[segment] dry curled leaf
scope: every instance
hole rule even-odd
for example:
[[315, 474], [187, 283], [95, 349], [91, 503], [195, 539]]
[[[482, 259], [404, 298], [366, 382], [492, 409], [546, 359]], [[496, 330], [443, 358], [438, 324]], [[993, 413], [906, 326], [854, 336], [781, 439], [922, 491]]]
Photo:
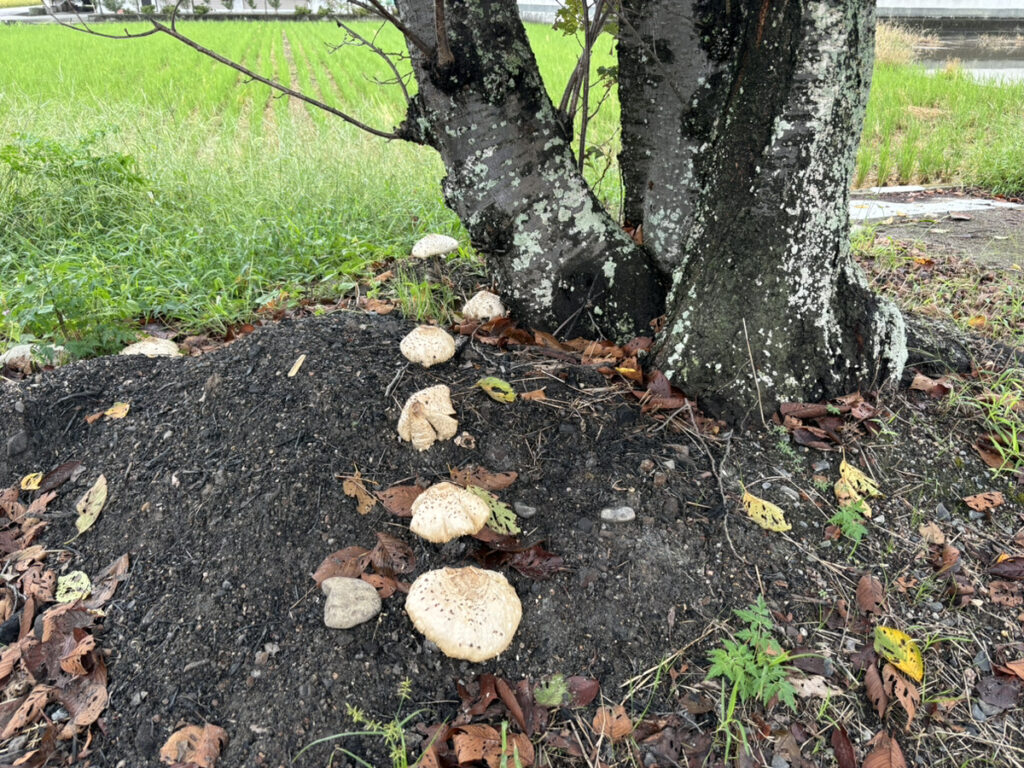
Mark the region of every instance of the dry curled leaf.
[[908, 718], [907, 729], [914, 718], [921, 699], [919, 690], [914, 684], [907, 680], [890, 664], [885, 664], [882, 671], [882, 679], [887, 695], [899, 702], [906, 712]]
[[172, 764], [181, 763], [192, 763], [201, 768], [214, 768], [221, 750], [228, 740], [226, 730], [214, 725], [206, 724], [202, 726], [192, 725], [184, 727], [171, 735], [160, 750], [161, 762]]
[[1006, 580], [1019, 581], [1024, 581], [1024, 557], [1020, 556], [1000, 558], [998, 562], [989, 567], [988, 571], [990, 575]]
[[870, 573], [864, 573], [858, 583], [856, 594], [857, 604], [863, 614], [877, 619], [884, 612], [885, 590], [879, 579]]
[[1005, 581], [993, 580], [989, 585], [989, 595], [992, 602], [998, 605], [1011, 608], [1016, 608], [1024, 605], [1024, 584]]
[[612, 707], [604, 706], [599, 708], [593, 719], [592, 726], [594, 732], [597, 736], [610, 738], [614, 742], [626, 737], [633, 731], [633, 725], [623, 705]]
[[460, 764], [473, 764], [482, 762], [490, 768], [501, 768], [507, 765], [520, 765], [524, 768], [533, 764], [535, 756], [533, 746], [524, 734], [506, 732], [504, 735], [491, 726], [479, 724], [457, 726], [453, 731], [452, 740], [456, 757]]
[[465, 487], [472, 485], [482, 488], [488, 491], [500, 491], [510, 486], [518, 478], [518, 473], [513, 471], [499, 472], [493, 472], [481, 466], [468, 466], [461, 469], [451, 468], [450, 475], [454, 482]]
[[872, 748], [862, 764], [862, 768], [907, 768], [906, 760], [898, 743], [884, 731], [880, 731], [867, 745]]
[[351, 546], [328, 555], [313, 574], [313, 578], [318, 588], [327, 578], [338, 577], [358, 578], [366, 569], [369, 563], [370, 551], [361, 547]]
[[377, 492], [376, 495], [387, 511], [399, 517], [412, 517], [411, 505], [424, 489], [417, 485], [403, 485], [401, 486], [394, 486], [385, 490]]
[[982, 513], [986, 513], [1000, 506], [1005, 503], [1005, 499], [1002, 493], [997, 491], [991, 491], [968, 496], [963, 499], [966, 504], [971, 508]]
[[118, 402], [103, 412], [104, 416], [110, 419], [122, 419], [127, 415], [130, 409], [130, 404], [126, 402]]
[[412, 548], [402, 540], [385, 533], [377, 532], [378, 542], [369, 554], [370, 560], [375, 570], [385, 576], [391, 577], [397, 574], [411, 573], [415, 569], [416, 558]]
[[888, 706], [889, 698], [877, 667], [875, 664], [871, 664], [866, 670], [865, 679], [865, 684], [866, 694], [869, 702], [877, 714], [879, 718], [883, 717]]
[[945, 536], [939, 527], [933, 522], [919, 525], [919, 532], [925, 542], [931, 544], [941, 545], [945, 543]]
[[76, 510], [78, 514], [75, 525], [79, 535], [85, 532], [94, 524], [100, 513], [107, 498], [107, 481], [104, 475], [100, 475], [93, 485], [76, 503]]
[[366, 489], [363, 483], [360, 472], [357, 469], [354, 475], [343, 480], [343, 490], [345, 494], [350, 497], [354, 497], [357, 501], [357, 512], [361, 515], [365, 515], [372, 509], [377, 500]]

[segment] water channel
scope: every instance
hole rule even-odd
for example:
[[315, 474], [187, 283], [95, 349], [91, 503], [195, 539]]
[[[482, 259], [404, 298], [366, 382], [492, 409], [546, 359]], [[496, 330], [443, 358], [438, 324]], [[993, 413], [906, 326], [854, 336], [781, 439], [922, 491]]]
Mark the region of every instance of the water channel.
[[919, 50], [920, 61], [928, 70], [940, 70], [954, 62], [963, 70], [969, 72], [979, 79], [1006, 81], [1024, 81], [1024, 18], [1012, 19], [892, 19], [885, 20], [920, 31], [929, 38], [929, 45]]

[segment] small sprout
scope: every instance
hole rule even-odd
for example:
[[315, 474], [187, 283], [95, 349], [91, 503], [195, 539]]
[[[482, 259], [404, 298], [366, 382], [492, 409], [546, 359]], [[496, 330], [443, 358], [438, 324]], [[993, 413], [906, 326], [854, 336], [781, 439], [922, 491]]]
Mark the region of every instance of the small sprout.
[[446, 362], [454, 356], [456, 349], [454, 339], [443, 329], [436, 326], [419, 325], [403, 338], [400, 344], [400, 351], [410, 362], [419, 363], [428, 368], [436, 364]]

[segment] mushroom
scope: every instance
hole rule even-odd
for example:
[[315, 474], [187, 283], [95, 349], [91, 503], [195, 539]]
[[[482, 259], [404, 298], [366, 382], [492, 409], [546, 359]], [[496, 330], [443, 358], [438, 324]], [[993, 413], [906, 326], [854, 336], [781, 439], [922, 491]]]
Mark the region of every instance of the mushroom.
[[416, 392], [407, 399], [398, 422], [397, 429], [400, 439], [411, 442], [414, 448], [420, 451], [426, 450], [437, 440], [446, 440], [454, 437], [458, 429], [458, 422], [452, 416], [455, 412], [451, 402], [450, 391], [446, 385], [437, 385]]
[[522, 616], [522, 607], [515, 590], [501, 573], [472, 567], [437, 569], [424, 573], [413, 582], [404, 606], [416, 629], [436, 645], [448, 657], [478, 662], [493, 658], [508, 648]]
[[404, 357], [412, 362], [419, 363], [428, 368], [432, 365], [445, 362], [453, 357], [455, 350], [455, 341], [444, 329], [436, 326], [420, 325], [407, 334], [400, 343], [400, 350]]
[[499, 297], [487, 291], [480, 291], [467, 301], [462, 310], [463, 316], [468, 319], [485, 321], [506, 315], [506, 310]]
[[483, 528], [490, 516], [490, 508], [480, 497], [451, 483], [443, 482], [432, 486], [418, 496], [411, 505], [412, 515], [410, 531], [434, 543], [444, 543], [463, 535], [475, 534]]
[[434, 256], [444, 256], [456, 250], [459, 246], [458, 241], [450, 236], [438, 234], [428, 234], [416, 242], [412, 248], [411, 255], [414, 258], [428, 258]]

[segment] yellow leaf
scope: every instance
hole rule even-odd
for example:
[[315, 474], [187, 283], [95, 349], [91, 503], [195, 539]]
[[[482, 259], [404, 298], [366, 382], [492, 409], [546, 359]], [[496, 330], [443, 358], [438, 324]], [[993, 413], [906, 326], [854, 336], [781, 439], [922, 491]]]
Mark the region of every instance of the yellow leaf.
[[93, 485], [79, 500], [76, 504], [76, 510], [78, 514], [75, 524], [79, 536], [94, 524], [102, 509], [107, 497], [107, 482], [104, 475], [100, 475]]
[[353, 476], [345, 479], [343, 482], [343, 491], [347, 496], [354, 497], [357, 501], [357, 512], [361, 515], [366, 515], [374, 506], [377, 500], [366, 490], [360, 471], [356, 470]]
[[882, 495], [875, 482], [858, 469], [847, 463], [845, 459], [841, 462], [840, 469], [841, 476], [851, 488], [861, 495], [871, 497], [877, 497]]
[[970, 327], [975, 328], [979, 328], [983, 327], [988, 323], [986, 315], [976, 315], [968, 319], [967, 323]]
[[67, 603], [86, 598], [92, 591], [92, 584], [87, 574], [76, 570], [59, 577], [57, 581], [56, 598], [57, 603]]
[[516, 393], [509, 384], [501, 379], [494, 377], [486, 377], [479, 380], [475, 385], [480, 387], [493, 399], [499, 402], [510, 403], [515, 401], [516, 397]]
[[104, 412], [104, 416], [111, 419], [120, 419], [125, 417], [128, 413], [130, 408], [130, 404], [126, 402], [118, 402]]
[[38, 489], [41, 483], [44, 473], [38, 472], [24, 476], [20, 482], [20, 489], [26, 491], [33, 491]]
[[786, 522], [783, 510], [775, 505], [745, 492], [742, 498], [742, 502], [750, 518], [764, 529], [776, 532], [783, 532], [791, 529], [791, 525]]
[[869, 505], [857, 491], [852, 487], [847, 480], [841, 477], [834, 485], [834, 492], [838, 501], [841, 506], [856, 504], [864, 516], [870, 519], [872, 516], [872, 511]]
[[895, 667], [919, 682], [923, 679], [923, 660], [921, 651], [913, 639], [903, 632], [896, 629], [877, 625], [874, 632], [874, 648], [876, 652]]

